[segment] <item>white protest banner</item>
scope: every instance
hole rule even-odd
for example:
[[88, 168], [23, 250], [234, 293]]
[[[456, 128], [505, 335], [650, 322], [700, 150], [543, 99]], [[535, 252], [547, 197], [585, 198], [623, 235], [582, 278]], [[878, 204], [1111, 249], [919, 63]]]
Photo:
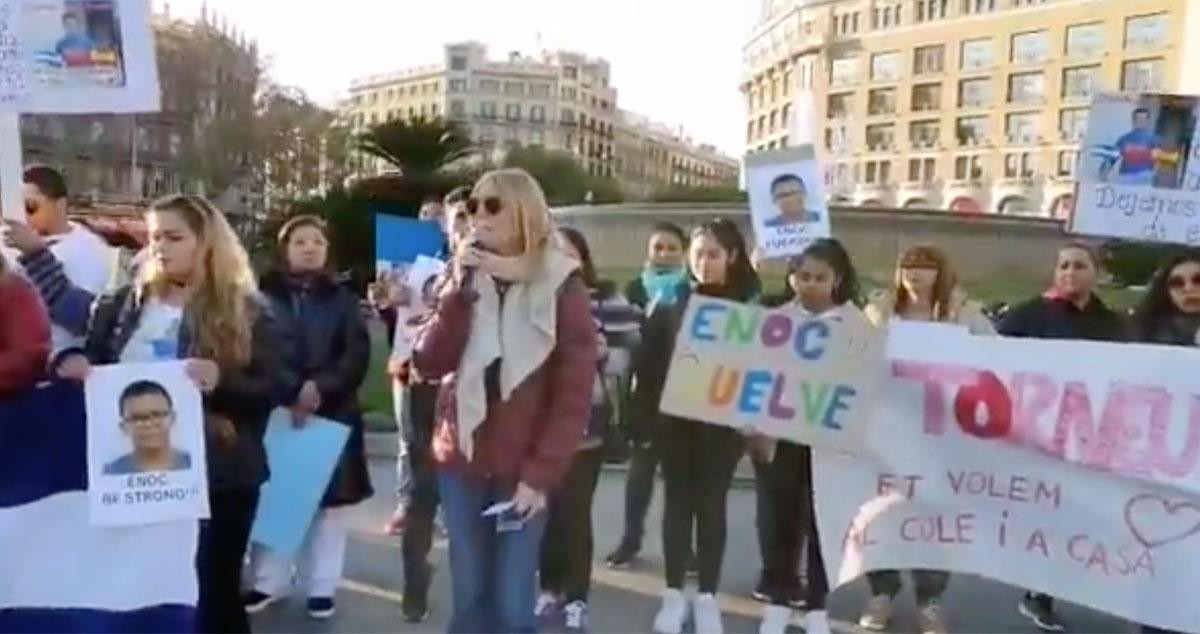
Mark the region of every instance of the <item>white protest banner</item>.
[[824, 554], [834, 587], [872, 570], [922, 568], [976, 574], [1051, 595], [1138, 622], [1176, 630], [1200, 631], [1200, 613], [1194, 593], [1200, 582], [1200, 495], [1195, 483], [1196, 462], [1200, 452], [1200, 406], [1193, 379], [1200, 374], [1200, 351], [1130, 344], [1002, 339], [909, 329], [899, 322], [891, 327], [888, 355], [891, 367], [859, 457], [815, 451], [816, 509]]
[[872, 399], [883, 375], [883, 343], [881, 333], [872, 327], [856, 309], [840, 311], [833, 316], [818, 319], [802, 315], [794, 306], [774, 310], [696, 295], [690, 299], [678, 336], [660, 409], [668, 414], [736, 428], [748, 428], [774, 438], [851, 452], [858, 450]]
[[1200, 148], [1192, 142], [1196, 120], [1200, 113], [1200, 97], [1163, 94], [1122, 95], [1103, 94], [1096, 97], [1090, 112], [1077, 174], [1078, 190], [1071, 227], [1074, 233], [1184, 244], [1200, 244], [1200, 159]]
[[823, 174], [812, 144], [799, 147], [753, 153], [745, 158], [747, 188], [756, 243], [765, 257], [777, 257], [800, 254], [808, 244], [817, 239], [831, 236], [831, 227], [823, 187]]
[[90, 512], [92, 524], [110, 526], [150, 524], [185, 519], [207, 518], [209, 514], [204, 429], [203, 401], [192, 380], [186, 375], [184, 362], [109, 365], [95, 368], [85, 385]]

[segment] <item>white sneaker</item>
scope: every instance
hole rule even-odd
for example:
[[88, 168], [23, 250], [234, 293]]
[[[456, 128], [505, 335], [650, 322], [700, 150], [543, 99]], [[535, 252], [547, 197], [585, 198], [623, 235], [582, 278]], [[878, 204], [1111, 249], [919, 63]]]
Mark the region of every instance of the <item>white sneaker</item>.
[[539, 618], [545, 618], [552, 614], [554, 610], [558, 609], [559, 601], [558, 596], [552, 593], [542, 592], [536, 601], [534, 613]]
[[810, 611], [805, 615], [804, 628], [806, 634], [831, 634], [830, 626], [826, 610], [820, 610], [818, 611]]
[[885, 594], [872, 596], [858, 622], [860, 628], [872, 631], [883, 631], [887, 629], [893, 614], [893, 598]]
[[567, 632], [575, 633], [580, 632], [585, 632], [587, 628], [588, 603], [580, 600], [576, 600], [565, 605], [563, 609], [564, 617], [564, 626]]
[[767, 605], [764, 610], [763, 615], [758, 632], [760, 634], [784, 634], [790, 624], [792, 615], [792, 611], [790, 607], [785, 605]]
[[720, 605], [712, 593], [703, 593], [696, 595], [693, 604], [693, 610], [696, 634], [724, 634]]
[[658, 634], [680, 634], [688, 614], [688, 603], [683, 593], [679, 590], [668, 588], [663, 593], [661, 606], [654, 620], [653, 631]]

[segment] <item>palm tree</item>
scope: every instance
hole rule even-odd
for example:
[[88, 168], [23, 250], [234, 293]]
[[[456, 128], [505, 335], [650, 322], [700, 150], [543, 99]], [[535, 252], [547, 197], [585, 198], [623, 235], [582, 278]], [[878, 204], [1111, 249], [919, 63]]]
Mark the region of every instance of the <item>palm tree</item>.
[[355, 150], [380, 159], [395, 167], [405, 176], [409, 177], [432, 173], [460, 159], [472, 155], [475, 151], [465, 130], [457, 123], [438, 118], [429, 119], [419, 117], [409, 120], [394, 120], [377, 125], [356, 137], [354, 141]]

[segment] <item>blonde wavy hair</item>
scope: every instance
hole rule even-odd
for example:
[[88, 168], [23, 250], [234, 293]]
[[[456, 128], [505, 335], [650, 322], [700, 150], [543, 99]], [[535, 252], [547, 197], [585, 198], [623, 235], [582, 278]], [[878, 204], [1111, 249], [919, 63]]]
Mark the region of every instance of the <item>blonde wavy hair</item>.
[[[171, 195], [155, 201], [150, 208], [150, 213], [175, 213], [196, 234], [200, 252], [199, 261], [188, 283], [191, 293], [187, 308], [197, 353], [226, 367], [239, 367], [250, 363], [253, 321], [258, 317], [251, 299], [258, 291], [247, 253], [222, 212], [206, 199], [190, 195]], [[151, 258], [141, 268], [141, 282], [144, 290], [160, 295], [166, 291], [169, 281], [155, 259]]]
[[517, 226], [523, 254], [531, 254], [541, 251], [551, 239], [553, 232], [553, 223], [543, 190], [537, 181], [525, 170], [517, 168], [508, 168], [485, 173], [474, 186], [472, 197], [477, 199], [496, 195], [506, 204], [512, 205], [515, 209]]

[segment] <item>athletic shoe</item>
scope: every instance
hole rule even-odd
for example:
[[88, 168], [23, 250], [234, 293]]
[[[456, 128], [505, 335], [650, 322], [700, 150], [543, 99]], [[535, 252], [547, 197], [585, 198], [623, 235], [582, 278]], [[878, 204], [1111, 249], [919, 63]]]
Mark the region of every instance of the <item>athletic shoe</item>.
[[788, 606], [774, 605], [769, 605], [765, 607], [758, 631], [759, 634], [785, 634], [791, 621], [792, 611]]
[[318, 620], [325, 620], [331, 618], [335, 613], [335, 606], [333, 598], [318, 597], [313, 598], [309, 598], [307, 602], [307, 609], [309, 617]]
[[816, 610], [806, 613], [804, 621], [804, 629], [806, 634], [831, 634], [827, 612], [824, 610]]
[[430, 613], [426, 595], [414, 593], [410, 594], [405, 593], [402, 602], [402, 615], [405, 622], [413, 624], [421, 623], [428, 619]]
[[696, 634], [724, 634], [721, 609], [714, 595], [710, 593], [703, 593], [696, 595], [693, 604], [694, 628]]
[[628, 569], [638, 559], [639, 549], [634, 547], [628, 543], [622, 542], [616, 549], [605, 558], [606, 566], [611, 569]]
[[264, 610], [272, 604], [283, 599], [279, 596], [269, 595], [256, 590], [243, 595], [243, 607], [248, 614], [255, 614]]
[[948, 634], [948, 629], [943, 618], [941, 604], [937, 601], [933, 601], [921, 607], [918, 611], [917, 617], [918, 631], [922, 634]]
[[864, 612], [860, 618], [858, 624], [863, 629], [874, 631], [883, 631], [887, 629], [893, 613], [893, 597], [884, 594], [874, 596], [870, 599]]
[[587, 631], [588, 617], [588, 605], [585, 601], [577, 600], [566, 604], [563, 608], [565, 630], [569, 633], [581, 633]]
[[1062, 632], [1067, 629], [1054, 612], [1053, 599], [1046, 595], [1027, 592], [1018, 605], [1018, 612], [1030, 620], [1040, 629], [1047, 632]]
[[663, 591], [662, 604], [654, 620], [653, 631], [658, 634], [680, 634], [688, 615], [688, 602], [681, 591], [669, 588]]
[[559, 606], [560, 600], [558, 596], [552, 593], [546, 592], [542, 592], [537, 599], [534, 610], [535, 616], [540, 619], [545, 619], [550, 617], [556, 611]]

